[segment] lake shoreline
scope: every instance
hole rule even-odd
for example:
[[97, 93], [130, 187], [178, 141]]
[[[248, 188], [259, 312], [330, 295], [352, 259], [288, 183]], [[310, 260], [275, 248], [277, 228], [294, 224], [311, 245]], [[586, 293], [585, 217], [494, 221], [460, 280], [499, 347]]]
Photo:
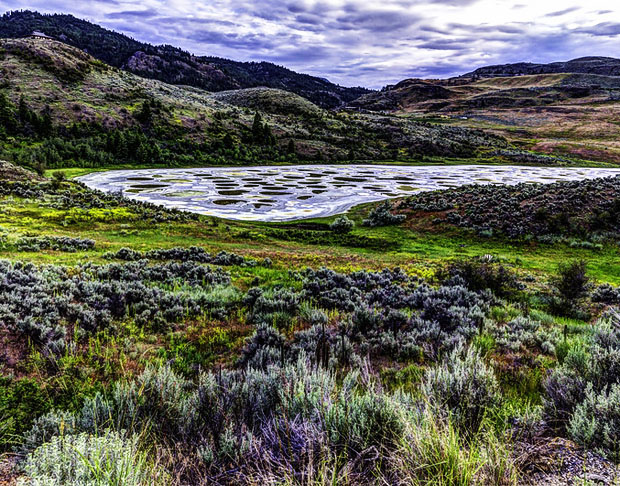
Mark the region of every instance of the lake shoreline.
[[91, 173], [76, 178], [89, 187], [106, 192], [121, 192], [129, 198], [215, 217], [247, 221], [282, 222], [332, 216], [343, 213], [360, 204], [408, 196], [419, 192], [445, 189], [472, 184], [515, 184], [523, 182], [545, 183], [620, 175], [620, 169], [516, 166], [468, 165], [393, 165], [359, 164], [338, 165], [326, 164], [299, 165], [155, 169], [130, 169]]

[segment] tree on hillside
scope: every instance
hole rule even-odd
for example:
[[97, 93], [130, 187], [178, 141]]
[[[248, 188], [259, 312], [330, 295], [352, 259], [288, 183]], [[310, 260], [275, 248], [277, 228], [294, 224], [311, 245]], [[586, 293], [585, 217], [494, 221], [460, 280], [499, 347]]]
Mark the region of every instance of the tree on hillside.
[[263, 133], [263, 129], [262, 118], [260, 113], [256, 112], [254, 117], [252, 129], [252, 135], [253, 139], [256, 143], [260, 143], [262, 141]]
[[26, 103], [23, 94], [20, 97], [18, 109], [19, 119], [20, 123], [24, 126], [32, 123], [34, 114], [31, 110]]
[[263, 123], [260, 113], [256, 112], [254, 118], [252, 129], [252, 139], [255, 144], [264, 145], [275, 145], [275, 137], [272, 132], [270, 127], [267, 123]]
[[269, 145], [271, 146], [275, 145], [275, 137], [272, 132], [270, 126], [265, 123], [264, 125], [263, 123], [263, 139], [262, 143], [265, 145]]
[[141, 109], [136, 113], [135, 118], [141, 123], [145, 125], [149, 125], [152, 123], [153, 115], [150, 101], [145, 100], [142, 105]]
[[51, 110], [49, 106], [46, 106], [43, 111], [39, 119], [37, 130], [40, 136], [45, 137], [52, 135], [53, 131], [53, 127]]
[[230, 133], [226, 133], [226, 134], [223, 139], [223, 144], [226, 149], [232, 149], [234, 146], [234, 140]]
[[14, 107], [6, 94], [3, 91], [0, 95], [0, 130], [1, 130], [8, 134], [12, 134], [15, 132], [17, 127], [15, 118]]

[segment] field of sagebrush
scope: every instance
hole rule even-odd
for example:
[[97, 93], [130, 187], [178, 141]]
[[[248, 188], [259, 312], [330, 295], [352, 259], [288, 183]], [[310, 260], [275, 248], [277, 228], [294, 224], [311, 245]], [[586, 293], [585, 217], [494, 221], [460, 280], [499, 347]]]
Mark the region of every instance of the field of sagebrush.
[[[467, 187], [354, 208], [347, 216], [284, 224], [230, 222], [166, 209], [95, 192], [58, 174], [41, 178], [6, 164], [0, 188], [0, 258], [0, 477], [35, 485], [99, 484], [448, 485], [581, 484], [617, 482], [620, 453], [620, 287], [617, 178], [550, 185]], [[580, 196], [597, 193], [583, 205]], [[536, 204], [536, 212], [516, 210]]]

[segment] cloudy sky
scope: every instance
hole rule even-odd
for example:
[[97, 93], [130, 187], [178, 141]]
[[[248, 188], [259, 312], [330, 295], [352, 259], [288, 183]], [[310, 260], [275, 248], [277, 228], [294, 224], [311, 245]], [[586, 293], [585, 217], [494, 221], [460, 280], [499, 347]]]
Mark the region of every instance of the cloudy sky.
[[267, 60], [304, 72], [324, 77], [344, 85], [361, 85], [376, 88], [410, 77], [445, 77], [464, 73], [484, 65], [519, 61], [548, 62], [590, 55], [620, 56], [620, 8], [615, 0], [370, 0], [227, 0], [147, 0], [139, 1], [107, 0], [0, 0], [0, 10], [31, 9], [49, 13], [54, 12], [70, 13], [147, 42], [173, 44], [197, 54], [213, 55], [240, 60]]

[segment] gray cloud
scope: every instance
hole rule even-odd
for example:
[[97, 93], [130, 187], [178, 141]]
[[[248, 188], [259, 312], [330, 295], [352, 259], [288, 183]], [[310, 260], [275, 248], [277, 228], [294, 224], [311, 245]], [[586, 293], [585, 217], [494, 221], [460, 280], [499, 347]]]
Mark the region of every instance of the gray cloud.
[[[492, 0], [384, 0], [377, 2], [362, 0], [180, 0], [92, 0], [85, 2], [70, 0], [26, 0], [3, 0], [4, 9], [31, 9], [49, 13], [55, 12], [70, 13], [147, 42], [176, 45], [195, 54], [225, 57], [242, 61], [265, 60], [284, 65], [298, 71], [329, 78], [339, 84], [378, 87], [397, 82], [407, 77], [443, 77], [461, 74], [483, 65], [525, 61], [548, 62], [590, 55], [616, 56], [620, 24], [604, 16], [619, 11], [606, 0], [589, 0], [588, 9], [560, 0], [521, 0], [512, 2]], [[568, 16], [579, 9], [579, 16]]]
[[158, 16], [158, 12], [154, 9], [146, 9], [144, 10], [126, 10], [117, 12], [113, 12], [105, 15], [105, 18], [110, 19], [117, 19], [121, 20], [130, 19], [136, 19], [138, 20], [143, 19], [147, 19]]
[[584, 33], [594, 36], [615, 36], [620, 35], [620, 23], [608, 22], [603, 22], [590, 27], [582, 28], [577, 30], [577, 32]]
[[469, 49], [466, 42], [463, 42], [463, 39], [437, 39], [439, 40], [430, 41], [422, 43], [417, 45], [418, 48], [436, 50], [455, 50], [460, 51]]
[[580, 7], [570, 7], [562, 10], [556, 11], [546, 14], [546, 17], [556, 17], [563, 16], [569, 13], [571, 13], [575, 11], [580, 10]]

